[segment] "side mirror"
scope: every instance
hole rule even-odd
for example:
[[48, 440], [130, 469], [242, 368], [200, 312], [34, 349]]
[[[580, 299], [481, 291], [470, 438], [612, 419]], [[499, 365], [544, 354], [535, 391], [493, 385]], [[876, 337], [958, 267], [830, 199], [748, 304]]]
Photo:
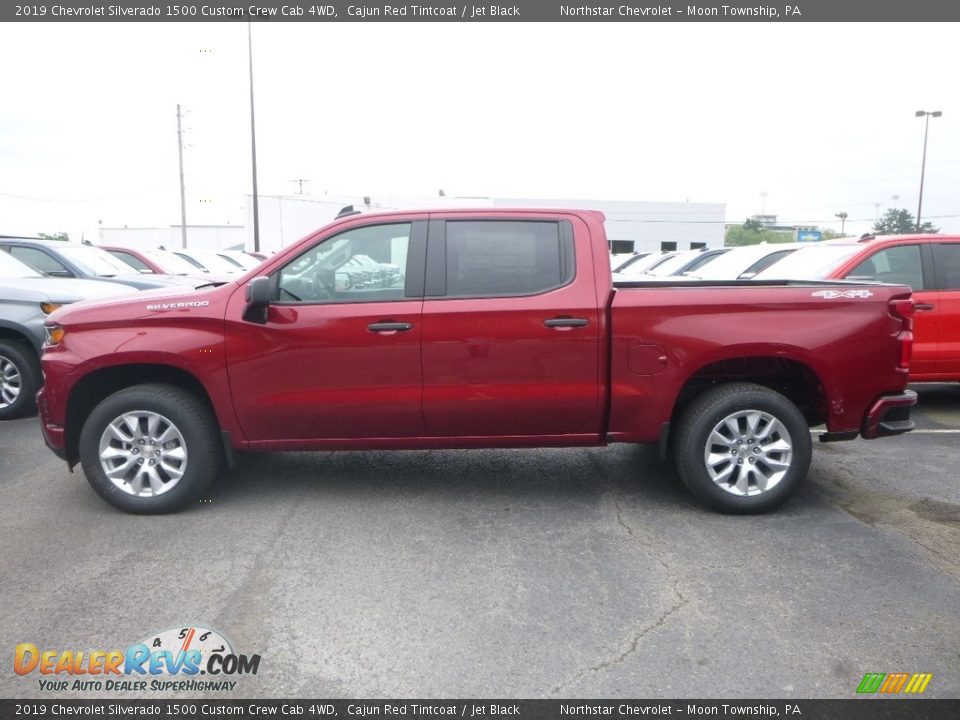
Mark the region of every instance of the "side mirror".
[[243, 315], [245, 321], [265, 324], [267, 320], [268, 310], [272, 297], [272, 284], [270, 278], [265, 276], [253, 278], [246, 288], [246, 304]]

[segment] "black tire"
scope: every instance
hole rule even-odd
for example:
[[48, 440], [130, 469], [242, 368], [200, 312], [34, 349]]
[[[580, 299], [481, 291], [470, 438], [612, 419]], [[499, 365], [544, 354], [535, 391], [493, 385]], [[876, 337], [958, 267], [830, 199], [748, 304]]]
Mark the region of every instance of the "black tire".
[[0, 339], [0, 374], [6, 369], [5, 378], [0, 377], [0, 420], [13, 419], [30, 414], [36, 410], [36, 395], [42, 383], [42, 377], [38, 359], [32, 347], [21, 341]]
[[[79, 446], [81, 463], [88, 482], [103, 499], [123, 511], [140, 514], [159, 514], [172, 512], [197, 502], [219, 473], [223, 458], [216, 420], [210, 408], [193, 394], [178, 387], [159, 384], [143, 384], [123, 389], [109, 396], [94, 408], [82, 426]], [[161, 416], [158, 427], [166, 429], [166, 420], [180, 436], [166, 444], [184, 449], [182, 473], [176, 480], [158, 481], [161, 488], [170, 487], [152, 495], [131, 494], [137, 481], [143, 481], [147, 476], [113, 480], [109, 478], [100, 458], [101, 438], [114, 437], [115, 444], [120, 442], [115, 436], [105, 435], [113, 422], [122, 416], [136, 413]], [[144, 447], [139, 462], [142, 467], [153, 447], [148, 438], [146, 446], [138, 440], [120, 444], [122, 454], [142, 451], [136, 446]], [[145, 418], [137, 427], [137, 433], [147, 427]], [[132, 464], [129, 471], [136, 476], [140, 471]], [[161, 473], [165, 461], [159, 461], [156, 472]], [[125, 464], [121, 457], [117, 464]]]
[[[808, 426], [800, 410], [784, 396], [766, 387], [751, 383], [730, 383], [713, 388], [695, 399], [683, 413], [675, 439], [674, 456], [678, 474], [685, 485], [696, 497], [721, 512], [739, 514], [762, 513], [779, 506], [791, 496], [807, 477], [813, 448]], [[734, 432], [730, 425], [718, 426], [728, 420], [743, 432]], [[729, 446], [714, 441], [729, 437]], [[750, 422], [754, 420], [758, 421], [751, 433]], [[730, 455], [729, 463], [725, 462], [726, 452]]]

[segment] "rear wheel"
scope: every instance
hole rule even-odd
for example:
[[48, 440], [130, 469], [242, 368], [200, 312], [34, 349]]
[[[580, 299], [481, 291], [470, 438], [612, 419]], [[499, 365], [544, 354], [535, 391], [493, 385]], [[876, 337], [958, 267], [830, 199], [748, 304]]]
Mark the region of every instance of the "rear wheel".
[[24, 343], [12, 340], [0, 340], [0, 420], [13, 419], [33, 412], [35, 408], [35, 397], [41, 385], [41, 375], [38, 362], [32, 349]]
[[787, 398], [763, 386], [750, 383], [731, 383], [705, 392], [686, 409], [680, 422], [674, 451], [677, 470], [684, 483], [694, 495], [720, 511], [734, 513], [758, 513], [773, 509], [788, 499], [806, 477], [811, 459], [812, 447], [808, 426], [800, 410]]
[[96, 492], [109, 503], [127, 512], [149, 514], [175, 511], [197, 501], [218, 474], [222, 461], [216, 421], [208, 406], [192, 394], [180, 388], [166, 385], [149, 384], [135, 386], [118, 391], [101, 402], [90, 414], [83, 426], [80, 438], [80, 458], [86, 477]]

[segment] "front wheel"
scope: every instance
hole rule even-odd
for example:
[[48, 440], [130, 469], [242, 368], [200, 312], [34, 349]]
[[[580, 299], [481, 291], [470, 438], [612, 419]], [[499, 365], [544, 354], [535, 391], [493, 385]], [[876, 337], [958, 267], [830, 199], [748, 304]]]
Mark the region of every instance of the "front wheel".
[[172, 512], [197, 501], [219, 472], [222, 460], [215, 418], [207, 405], [192, 394], [178, 387], [155, 384], [144, 384], [123, 389], [109, 396], [92, 411], [83, 426], [80, 437], [80, 459], [87, 479], [96, 492], [109, 503], [126, 512], [148, 514]]
[[41, 372], [34, 352], [27, 344], [11, 340], [0, 340], [0, 420], [12, 419], [31, 413], [35, 408], [35, 397], [41, 385]]
[[807, 423], [798, 408], [784, 396], [764, 386], [750, 383], [731, 383], [709, 390], [695, 400], [685, 411], [680, 422], [674, 452], [677, 469], [682, 481], [694, 495], [719, 511], [740, 514], [766, 512], [785, 502], [806, 478], [812, 454], [812, 444]]

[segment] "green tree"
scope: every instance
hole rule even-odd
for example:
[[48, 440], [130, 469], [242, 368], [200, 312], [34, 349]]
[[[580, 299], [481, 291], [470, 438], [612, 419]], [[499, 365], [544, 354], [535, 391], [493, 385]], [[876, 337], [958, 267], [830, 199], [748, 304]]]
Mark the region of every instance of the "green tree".
[[780, 243], [793, 242], [794, 234], [789, 231], [779, 231], [769, 230], [756, 220], [749, 219], [741, 225], [729, 227], [725, 234], [725, 245], [729, 247], [752, 245], [763, 243]]
[[45, 240], [64, 241], [69, 241], [69, 237], [68, 233], [64, 232], [59, 232], [51, 234], [44, 233], [40, 232], [42, 233], [38, 233], [38, 237]]
[[914, 234], [918, 232], [923, 233], [938, 233], [939, 229], [935, 227], [929, 222], [923, 222], [917, 231], [915, 218], [907, 210], [891, 208], [874, 225], [871, 231], [875, 234]]

